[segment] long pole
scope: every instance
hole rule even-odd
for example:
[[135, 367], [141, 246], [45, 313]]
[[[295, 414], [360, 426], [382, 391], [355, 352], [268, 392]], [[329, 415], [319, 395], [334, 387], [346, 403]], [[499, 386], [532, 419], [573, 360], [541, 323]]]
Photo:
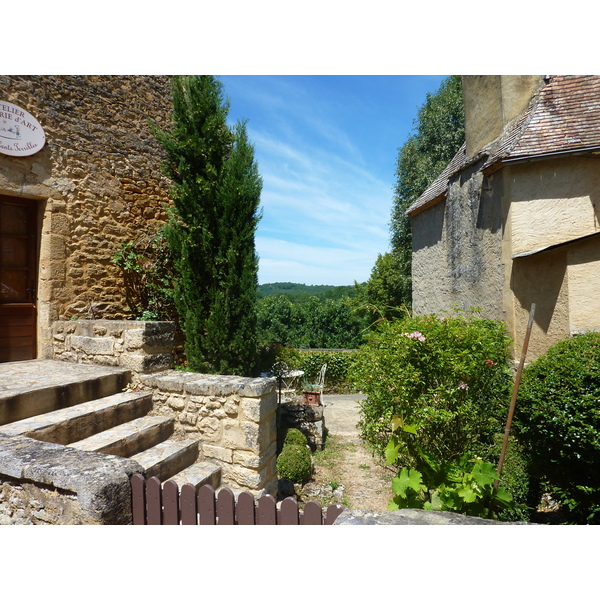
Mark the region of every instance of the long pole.
[[517, 396], [528, 347], [535, 314], [535, 303], [532, 303], [529, 316], [529, 320], [525, 337], [519, 365], [515, 379], [511, 401], [509, 409], [502, 448], [497, 469], [498, 477], [494, 483], [494, 489], [498, 489], [499, 480], [502, 470], [508, 442]]

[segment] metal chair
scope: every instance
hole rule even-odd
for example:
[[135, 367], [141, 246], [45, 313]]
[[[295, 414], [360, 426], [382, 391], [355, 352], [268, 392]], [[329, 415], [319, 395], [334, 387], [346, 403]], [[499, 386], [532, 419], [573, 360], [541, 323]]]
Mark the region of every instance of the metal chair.
[[321, 400], [324, 388], [325, 375], [327, 366], [327, 363], [324, 363], [321, 368], [318, 380], [317, 381], [316, 386], [318, 389], [321, 395]]

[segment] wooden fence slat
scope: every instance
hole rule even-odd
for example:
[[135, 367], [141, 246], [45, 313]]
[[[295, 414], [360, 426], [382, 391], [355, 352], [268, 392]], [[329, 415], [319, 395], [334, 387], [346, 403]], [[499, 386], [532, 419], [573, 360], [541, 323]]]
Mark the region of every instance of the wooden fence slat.
[[343, 512], [344, 508], [341, 504], [334, 504], [336, 505], [331, 505], [327, 508], [325, 520], [323, 524], [328, 525], [332, 525], [336, 518]]
[[236, 505], [236, 521], [238, 525], [255, 525], [255, 503], [253, 495], [249, 492], [243, 491], [239, 496]]
[[228, 488], [222, 488], [217, 497], [216, 508], [217, 506], [217, 525], [235, 525], [235, 497], [232, 491]]
[[187, 483], [182, 486], [180, 494], [180, 500], [181, 522], [182, 525], [198, 525], [198, 518], [197, 499], [195, 486], [189, 483]]
[[315, 501], [308, 501], [305, 506], [303, 512], [301, 515], [300, 524], [305, 525], [323, 525], [323, 516], [321, 506]]
[[163, 503], [163, 525], [179, 525], [180, 520], [179, 505], [179, 491], [177, 483], [169, 479], [163, 486], [163, 495], [162, 499]]
[[215, 490], [211, 485], [205, 483], [198, 492], [197, 504], [198, 502], [199, 525], [216, 525], [216, 513]]
[[260, 497], [257, 503], [256, 516], [256, 525], [277, 525], [277, 508], [275, 499], [270, 494]]
[[162, 492], [160, 480], [156, 477], [152, 477], [146, 481], [146, 492], [147, 514], [147, 525], [162, 525]]
[[281, 504], [281, 513], [280, 520], [277, 524], [286, 525], [299, 525], [299, 509], [298, 504], [296, 499], [292, 497], [286, 497]]
[[132, 509], [133, 525], [146, 525], [146, 513], [145, 490], [145, 477], [140, 474], [134, 474], [130, 479], [132, 494]]
[[261, 496], [256, 503], [253, 496], [249, 491], [240, 492], [237, 502], [232, 489], [222, 488], [217, 496], [213, 486], [206, 484], [196, 493], [195, 486], [185, 483], [180, 491], [175, 481], [169, 480], [163, 486], [157, 476], [146, 480], [141, 474], [134, 474], [130, 481], [133, 524], [159, 525], [164, 524], [188, 524], [212, 525], [216, 524], [299, 525], [331, 525], [344, 509], [340, 504], [328, 506], [324, 519], [321, 506], [315, 501], [306, 502], [304, 511], [300, 511], [297, 500], [292, 497], [284, 498], [278, 510], [276, 500], [270, 495]]

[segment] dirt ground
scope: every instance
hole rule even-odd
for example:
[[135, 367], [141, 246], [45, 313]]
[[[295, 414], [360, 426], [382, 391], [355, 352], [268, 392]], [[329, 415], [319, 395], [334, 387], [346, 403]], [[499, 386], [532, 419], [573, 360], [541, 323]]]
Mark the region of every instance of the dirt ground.
[[374, 456], [359, 438], [356, 423], [358, 419], [358, 402], [362, 396], [327, 396], [323, 396], [325, 423], [328, 433], [325, 449], [313, 454], [315, 468], [312, 480], [297, 490], [301, 504], [314, 499], [324, 507], [334, 503], [340, 503], [349, 508], [373, 512], [386, 512], [391, 495], [391, 481], [396, 473], [386, 465], [384, 461]]
[[299, 490], [300, 503], [304, 503], [310, 500], [316, 500], [324, 507], [338, 502], [349, 508], [379, 513], [386, 512], [391, 493], [391, 481], [395, 474], [383, 462], [372, 456], [361, 441], [334, 436], [328, 439], [328, 445], [324, 451], [319, 451], [314, 454], [315, 469], [312, 480]]

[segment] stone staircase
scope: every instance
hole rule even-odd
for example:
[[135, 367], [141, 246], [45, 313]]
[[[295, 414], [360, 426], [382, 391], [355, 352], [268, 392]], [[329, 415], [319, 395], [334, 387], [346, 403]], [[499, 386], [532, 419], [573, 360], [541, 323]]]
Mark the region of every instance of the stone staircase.
[[[20, 435], [83, 450], [132, 458], [143, 468], [146, 477], [156, 476], [163, 482], [172, 479], [180, 486], [190, 482], [198, 489], [207, 482], [216, 489], [220, 486], [221, 468], [213, 463], [199, 460], [198, 441], [173, 439], [174, 421], [170, 418], [149, 415], [153, 405], [150, 392], [123, 391], [130, 379], [130, 374], [127, 370], [47, 361], [24, 361], [32, 364], [24, 376], [26, 364], [16, 362], [16, 372], [10, 372], [12, 385], [0, 386], [0, 433], [10, 436]], [[0, 382], [9, 381], [1, 371], [5, 366], [0, 364]]]

